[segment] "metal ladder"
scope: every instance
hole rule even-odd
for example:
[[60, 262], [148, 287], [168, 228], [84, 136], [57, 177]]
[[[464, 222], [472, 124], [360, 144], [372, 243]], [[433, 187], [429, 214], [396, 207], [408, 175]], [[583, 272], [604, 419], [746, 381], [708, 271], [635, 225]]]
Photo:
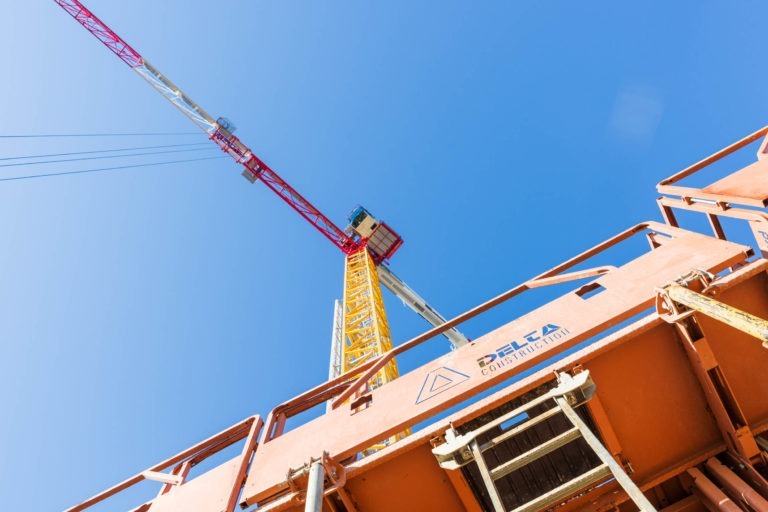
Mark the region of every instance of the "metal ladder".
[[[472, 462], [476, 463], [493, 506], [495, 512], [536, 512], [544, 510], [579, 491], [612, 475], [642, 512], [657, 511], [573, 408], [591, 399], [596, 388], [587, 370], [574, 376], [563, 373], [557, 374], [559, 385], [548, 392], [470, 432], [459, 435], [453, 428], [446, 431], [446, 443], [432, 449], [441, 467], [447, 470], [455, 470]], [[583, 438], [600, 460], [601, 464], [549, 491], [508, 511], [504, 505], [496, 483], [516, 471], [579, 438]], [[510, 440], [521, 433], [559, 414], [563, 414], [571, 426], [568, 430], [495, 467], [489, 468], [484, 453]], [[528, 418], [482, 444], [477, 440], [479, 436], [521, 416]], [[527, 412], [549, 401], [554, 401], [553, 406], [544, 412], [530, 417]]]

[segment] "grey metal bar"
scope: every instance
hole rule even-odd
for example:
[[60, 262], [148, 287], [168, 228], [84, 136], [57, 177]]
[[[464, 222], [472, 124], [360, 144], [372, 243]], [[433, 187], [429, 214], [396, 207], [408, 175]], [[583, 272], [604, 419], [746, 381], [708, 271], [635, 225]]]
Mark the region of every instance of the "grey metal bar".
[[324, 492], [324, 486], [325, 470], [321, 460], [317, 460], [311, 464], [309, 472], [307, 492], [305, 506], [305, 512], [322, 512]]
[[[518, 434], [557, 414], [563, 413], [557, 406], [552, 408], [534, 417], [530, 418], [522, 423], [494, 438], [480, 446], [482, 452], [493, 448], [497, 445]], [[494, 425], [503, 423], [506, 419], [500, 422], [493, 422]]]
[[490, 475], [488, 467], [484, 459], [476, 440], [472, 440], [469, 446], [472, 451], [480, 473], [486, 486], [493, 505], [496, 512], [506, 512], [493, 480]]
[[557, 396], [556, 400], [566, 416], [576, 428], [580, 430], [582, 436], [596, 454], [607, 467], [628, 495], [639, 508], [641, 512], [656, 512], [656, 508], [652, 505], [633, 481], [629, 477], [624, 470], [613, 457], [596, 436], [583, 421], [578, 415], [565, 398]]

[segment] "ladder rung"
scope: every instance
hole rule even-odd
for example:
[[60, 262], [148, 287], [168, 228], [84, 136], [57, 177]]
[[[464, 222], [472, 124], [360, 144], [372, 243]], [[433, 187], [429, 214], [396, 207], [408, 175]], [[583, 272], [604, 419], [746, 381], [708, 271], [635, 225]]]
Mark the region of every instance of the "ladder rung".
[[486, 451], [505, 441], [509, 438], [518, 434], [534, 426], [555, 415], [563, 412], [560, 407], [553, 407], [538, 415], [527, 420], [485, 443], [480, 448], [481, 452]]
[[512, 510], [511, 512], [538, 512], [589, 485], [598, 481], [611, 474], [609, 467], [603, 464], [556, 488], [535, 499], [524, 504]]
[[495, 481], [524, 466], [546, 455], [572, 441], [581, 437], [579, 429], [575, 427], [559, 435], [495, 468], [490, 471], [491, 478]]

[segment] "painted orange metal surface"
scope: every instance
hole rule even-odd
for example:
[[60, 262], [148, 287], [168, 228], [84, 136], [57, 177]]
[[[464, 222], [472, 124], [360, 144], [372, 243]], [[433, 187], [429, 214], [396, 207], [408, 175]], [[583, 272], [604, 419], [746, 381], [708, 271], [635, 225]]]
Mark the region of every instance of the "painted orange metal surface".
[[[678, 195], [658, 199], [667, 225], [652, 222], [642, 223], [348, 372], [272, 409], [262, 427], [257, 416], [69, 510], [82, 510], [148, 477], [163, 482], [159, 496], [136, 511], [231, 511], [236, 503], [261, 511], [304, 511], [310, 464], [321, 461], [326, 473], [323, 511], [493, 511], [487, 481], [477, 477], [480, 466], [470, 453], [457, 469], [439, 464], [435, 449], [554, 388], [564, 375], [587, 375], [595, 390], [577, 410], [611, 458], [618, 463], [653, 509], [665, 512], [738, 511], [768, 511], [768, 353], [761, 341], [729, 324], [727, 314], [716, 319], [672, 300], [664, 290], [684, 286], [753, 319], [768, 319], [768, 259], [754, 258], [751, 247], [728, 241], [719, 219], [725, 216], [749, 223], [763, 257], [768, 256], [768, 213], [753, 208], [768, 203], [768, 138], [759, 148], [757, 162], [697, 190], [676, 183], [768, 133], [768, 126], [659, 184], [660, 193]], [[574, 281], [574, 290], [377, 389], [366, 391], [368, 379], [395, 358], [449, 329], [531, 289]], [[638, 510], [632, 490], [607, 476], [571, 490], [545, 508], [518, 509], [566, 512], [621, 512]], [[569, 483], [563, 446], [518, 469], [527, 489], [504, 488], [504, 492], [523, 495], [547, 480]], [[646, 234], [650, 249], [624, 264], [587, 267], [589, 259], [630, 238]], [[227, 443], [245, 439], [241, 455], [187, 482], [189, 466]], [[677, 228], [675, 210], [701, 213], [709, 219], [714, 237]], [[287, 431], [287, 419], [326, 401], [333, 404], [325, 415]], [[361, 450], [408, 428], [413, 434], [363, 459], [356, 456]], [[493, 466], [510, 462], [516, 453], [492, 451]], [[520, 441], [520, 451], [528, 453], [525, 442], [546, 442], [538, 432]], [[494, 434], [499, 439], [516, 428], [507, 425]], [[365, 409], [354, 407], [361, 399], [368, 404]]]
[[689, 177], [721, 159], [754, 142], [768, 134], [768, 125], [735, 143], [664, 180], [658, 184], [657, 189], [660, 193], [690, 199], [695, 198], [760, 207], [768, 206], [768, 177], [766, 173], [768, 158], [767, 143], [763, 142], [757, 153], [758, 161], [742, 169], [732, 173], [722, 179], [702, 188], [681, 186], [676, 184], [681, 180]]
[[[492, 386], [584, 340], [651, 307], [655, 298], [655, 286], [670, 280], [692, 268], [702, 268], [718, 272], [745, 260], [747, 247], [649, 222], [629, 232], [638, 233], [649, 227], [670, 237], [664, 245], [597, 279], [605, 291], [586, 300], [573, 291], [473, 342], [424, 366], [373, 392], [372, 406], [357, 414], [352, 414], [348, 407], [340, 407], [313, 421], [274, 439], [263, 438], [249, 473], [244, 492], [245, 501], [251, 505], [285, 489], [284, 468], [297, 466], [324, 449], [337, 459], [344, 459], [382, 438], [407, 428]], [[535, 332], [534, 350], [518, 356], [508, 356], [482, 368], [478, 362], [490, 352], [515, 340], [525, 341], [524, 335]], [[441, 391], [437, 400], [419, 395], [431, 377], [445, 374], [456, 384]], [[543, 328], [549, 325], [558, 327], [547, 337]], [[268, 417], [265, 435], [270, 431], [270, 421]], [[322, 432], [322, 437], [312, 434]]]

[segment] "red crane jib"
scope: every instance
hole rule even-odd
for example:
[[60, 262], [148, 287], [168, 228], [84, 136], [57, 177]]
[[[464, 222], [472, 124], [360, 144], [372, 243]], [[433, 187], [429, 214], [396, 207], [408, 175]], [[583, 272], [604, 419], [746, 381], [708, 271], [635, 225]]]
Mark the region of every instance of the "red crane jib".
[[77, 0], [53, 0], [124, 62], [136, 71], [202, 129], [208, 133], [212, 141], [246, 168], [252, 181], [259, 179], [344, 253], [349, 254], [361, 249], [365, 243], [348, 235], [321, 212], [260, 159], [254, 155], [250, 149], [228, 130], [220, 126], [213, 118], [187, 97], [144, 59], [141, 55]]

